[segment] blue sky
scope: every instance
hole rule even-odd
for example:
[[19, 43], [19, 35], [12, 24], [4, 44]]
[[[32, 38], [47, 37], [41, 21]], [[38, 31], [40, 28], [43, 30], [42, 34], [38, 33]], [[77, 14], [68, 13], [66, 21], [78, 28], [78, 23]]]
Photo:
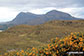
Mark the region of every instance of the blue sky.
[[0, 22], [4, 22], [13, 20], [16, 16], [18, 13], [23, 12], [31, 12], [37, 14], [44, 14], [49, 11], [52, 10], [57, 10], [69, 13], [70, 14], [75, 17], [82, 18], [84, 18], [83, 15], [84, 17], [84, 0], [0, 0]]

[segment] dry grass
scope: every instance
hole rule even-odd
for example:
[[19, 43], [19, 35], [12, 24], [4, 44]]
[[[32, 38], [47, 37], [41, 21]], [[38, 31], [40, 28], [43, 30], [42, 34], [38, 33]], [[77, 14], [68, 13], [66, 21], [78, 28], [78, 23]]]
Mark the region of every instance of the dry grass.
[[62, 21], [58, 20], [54, 20], [56, 21], [51, 21], [47, 22], [44, 24], [32, 26], [26, 25], [21, 25], [12, 27], [5, 31], [1, 32], [0, 33], [0, 52], [5, 52], [5, 50], [18, 49], [24, 49], [30, 47], [28, 48], [34, 47], [45, 46], [46, 43], [47, 45], [50, 41], [50, 39], [58, 37], [62, 37], [65, 36], [71, 32], [84, 32], [84, 20], [74, 20], [73, 21], [71, 20], [66, 21], [68, 20], [63, 21], [61, 20]]

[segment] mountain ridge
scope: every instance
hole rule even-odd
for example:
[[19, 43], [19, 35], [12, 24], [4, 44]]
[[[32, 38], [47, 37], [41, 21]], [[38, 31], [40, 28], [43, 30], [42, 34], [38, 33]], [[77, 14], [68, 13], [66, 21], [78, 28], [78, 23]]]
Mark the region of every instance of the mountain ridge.
[[[28, 12], [27, 13], [21, 12], [16, 16], [14, 20], [11, 21], [12, 24], [17, 24], [15, 25], [22, 24], [35, 25], [44, 23], [44, 22], [52, 20], [77, 20], [77, 18], [71, 16], [70, 14], [59, 11], [55, 10], [53, 10], [48, 12], [45, 14], [43, 14], [39, 15]], [[19, 22], [18, 23], [18, 21], [19, 21]], [[35, 21], [35, 22], [34, 23], [34, 21]], [[31, 22], [32, 22], [32, 23], [31, 24]], [[37, 24], [37, 22], [38, 22], [38, 23]]]

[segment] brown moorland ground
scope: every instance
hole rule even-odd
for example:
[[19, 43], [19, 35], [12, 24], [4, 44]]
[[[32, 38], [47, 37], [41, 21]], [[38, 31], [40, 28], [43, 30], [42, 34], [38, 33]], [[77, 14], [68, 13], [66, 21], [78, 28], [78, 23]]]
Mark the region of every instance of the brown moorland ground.
[[50, 21], [43, 24], [31, 26], [29, 25], [18, 25], [10, 28], [5, 31], [1, 32], [0, 33], [0, 53], [2, 53], [8, 50], [17, 49], [24, 49], [28, 48], [37, 47], [38, 48], [42, 46], [46, 46], [50, 41], [50, 39], [58, 37], [62, 38], [63, 37], [67, 35], [68, 34], [70, 34], [70, 32], [84, 32], [84, 20], [53, 20], [55, 21]]

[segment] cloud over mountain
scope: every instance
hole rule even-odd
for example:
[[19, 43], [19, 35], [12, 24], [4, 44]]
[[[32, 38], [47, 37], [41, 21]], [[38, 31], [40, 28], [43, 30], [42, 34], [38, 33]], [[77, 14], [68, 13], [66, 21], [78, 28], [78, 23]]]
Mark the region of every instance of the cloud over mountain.
[[[34, 14], [36, 12], [33, 10], [37, 10], [42, 9], [44, 10], [42, 10], [39, 12], [37, 11], [38, 14], [43, 13], [46, 11], [44, 9], [49, 8], [47, 9], [48, 11], [53, 9], [54, 8], [58, 10], [65, 11], [68, 13], [72, 14], [74, 16], [78, 17], [82, 17], [83, 19], [84, 13], [82, 12], [84, 9], [84, 0], [0, 0], [0, 8], [4, 9], [0, 11], [1, 12], [0, 15], [1, 13], [3, 17], [0, 16], [1, 21], [5, 20], [5, 19], [9, 20], [10, 18], [11, 20], [16, 16], [14, 15], [18, 15], [16, 14], [22, 11], [27, 11], [25, 12], [33, 11]], [[10, 9], [9, 10], [6, 10], [4, 14], [5, 7], [6, 8]], [[8, 13], [7, 11], [8, 11], [10, 12]], [[71, 10], [70, 12], [68, 11]], [[15, 12], [17, 13], [14, 13]], [[7, 15], [9, 16], [6, 16]], [[3, 18], [4, 17], [6, 18]]]

